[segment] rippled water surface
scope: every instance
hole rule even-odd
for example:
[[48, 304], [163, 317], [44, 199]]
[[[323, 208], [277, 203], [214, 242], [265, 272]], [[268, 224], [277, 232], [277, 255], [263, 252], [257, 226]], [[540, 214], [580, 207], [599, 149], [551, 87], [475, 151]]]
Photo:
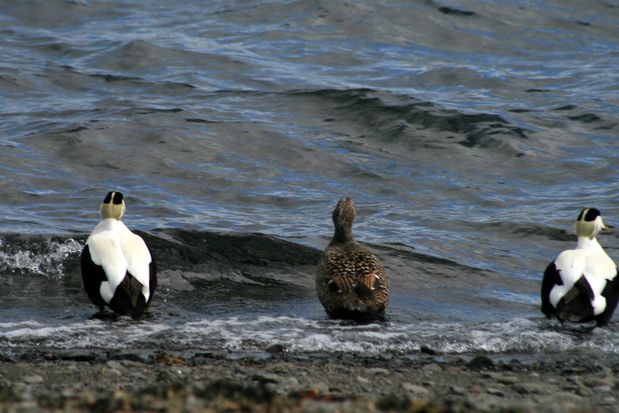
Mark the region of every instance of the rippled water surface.
[[[0, 208], [0, 349], [8, 353], [42, 349], [128, 349], [188, 351], [262, 352], [277, 343], [294, 353], [343, 351], [373, 354], [414, 354], [425, 346], [444, 353], [545, 354], [574, 349], [619, 353], [618, 322], [604, 329], [564, 328], [541, 318], [538, 295], [541, 273], [548, 262], [574, 242], [571, 226], [582, 206], [599, 207], [609, 223], [619, 222], [619, 144], [619, 7], [610, 1], [428, 1], [358, 2], [284, 1], [172, 2], [35, 0], [20, 2], [0, 1], [0, 99]], [[111, 188], [124, 192], [127, 204], [126, 224], [146, 237], [160, 266], [160, 286], [149, 317], [143, 322], [90, 320], [94, 309], [82, 291], [78, 255], [88, 234], [98, 221], [98, 204]], [[341, 196], [352, 196], [357, 206], [356, 236], [383, 259], [391, 280], [393, 299], [384, 324], [355, 325], [327, 320], [314, 295], [315, 265], [332, 232], [330, 212]], [[619, 258], [617, 231], [599, 239], [612, 257]]]

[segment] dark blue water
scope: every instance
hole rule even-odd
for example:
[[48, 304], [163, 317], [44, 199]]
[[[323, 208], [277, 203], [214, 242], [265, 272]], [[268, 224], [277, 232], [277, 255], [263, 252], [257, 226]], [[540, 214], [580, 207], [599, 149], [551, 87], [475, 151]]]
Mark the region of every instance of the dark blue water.
[[[544, 354], [573, 349], [619, 352], [619, 324], [585, 334], [544, 321], [538, 309], [541, 272], [558, 252], [573, 245], [572, 224], [582, 206], [599, 207], [608, 223], [619, 222], [619, 140], [619, 7], [606, 1], [443, 1], [349, 2], [285, 1], [171, 2], [34, 0], [25, 2], [0, 1], [0, 209], [0, 348], [5, 350], [119, 348], [259, 352], [278, 342], [293, 352], [338, 351], [413, 353], [425, 345], [449, 353], [474, 352]], [[127, 201], [126, 225], [143, 233], [160, 265], [160, 286], [148, 320], [137, 324], [124, 320], [111, 325], [88, 319], [94, 310], [81, 289], [78, 256], [87, 235], [98, 222], [98, 205], [109, 190], [122, 190]], [[314, 295], [314, 267], [332, 232], [331, 210], [341, 196], [351, 196], [357, 205], [356, 238], [370, 246], [384, 261], [391, 280], [393, 298], [386, 324], [355, 326], [327, 320]], [[600, 239], [612, 257], [619, 257], [617, 231]]]

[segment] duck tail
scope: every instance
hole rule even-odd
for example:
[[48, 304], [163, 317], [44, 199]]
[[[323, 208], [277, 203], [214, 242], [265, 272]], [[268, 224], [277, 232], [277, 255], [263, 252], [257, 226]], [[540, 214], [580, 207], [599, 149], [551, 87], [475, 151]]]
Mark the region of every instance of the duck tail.
[[386, 300], [384, 294], [384, 289], [381, 283], [382, 282], [379, 276], [373, 273], [364, 276], [355, 284], [354, 289], [355, 296], [354, 305], [358, 309], [363, 308], [363, 311], [379, 312], [383, 311], [386, 304]]
[[367, 300], [374, 300], [375, 298], [375, 291], [374, 289], [367, 286], [366, 284], [362, 283], [357, 283], [354, 289], [355, 292], [359, 299], [366, 301]]
[[565, 320], [573, 322], [582, 322], [591, 319], [594, 315], [592, 304], [591, 304], [594, 297], [594, 294], [589, 284], [583, 275], [566, 294], [561, 299], [557, 305], [557, 318], [560, 320]]

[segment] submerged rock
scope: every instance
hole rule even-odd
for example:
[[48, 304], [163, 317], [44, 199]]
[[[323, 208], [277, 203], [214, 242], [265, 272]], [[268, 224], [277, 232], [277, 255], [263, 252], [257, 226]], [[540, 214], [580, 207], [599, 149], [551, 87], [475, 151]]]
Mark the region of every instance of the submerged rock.
[[478, 355], [466, 364], [467, 367], [472, 370], [480, 370], [491, 369], [494, 367], [494, 363], [488, 356]]

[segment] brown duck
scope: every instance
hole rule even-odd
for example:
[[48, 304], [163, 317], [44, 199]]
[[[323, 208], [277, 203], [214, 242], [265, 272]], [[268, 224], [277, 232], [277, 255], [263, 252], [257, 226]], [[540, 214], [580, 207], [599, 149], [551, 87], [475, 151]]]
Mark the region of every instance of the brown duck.
[[387, 277], [380, 261], [369, 249], [359, 244], [353, 239], [352, 226], [356, 214], [352, 199], [343, 197], [337, 204], [332, 215], [335, 229], [333, 237], [320, 259], [316, 279], [316, 289], [319, 300], [330, 317], [359, 319], [368, 318], [382, 318], [389, 299], [389, 289]]

